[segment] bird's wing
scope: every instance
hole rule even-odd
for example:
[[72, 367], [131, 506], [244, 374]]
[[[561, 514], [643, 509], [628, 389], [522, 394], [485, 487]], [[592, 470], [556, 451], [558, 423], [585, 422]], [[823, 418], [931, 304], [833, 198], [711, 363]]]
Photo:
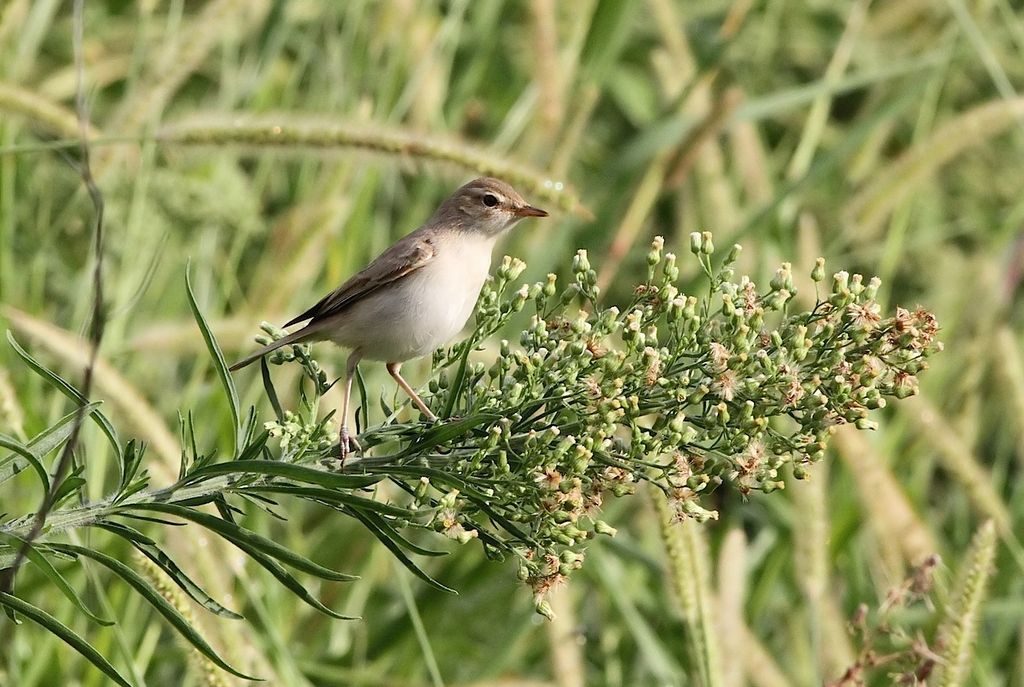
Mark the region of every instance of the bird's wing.
[[405, 237], [379, 256], [366, 268], [349, 279], [310, 308], [284, 325], [286, 327], [307, 320], [315, 322], [337, 314], [353, 303], [366, 296], [384, 285], [400, 279], [421, 268], [434, 259], [437, 251], [435, 242], [428, 237], [422, 238], [414, 233]]

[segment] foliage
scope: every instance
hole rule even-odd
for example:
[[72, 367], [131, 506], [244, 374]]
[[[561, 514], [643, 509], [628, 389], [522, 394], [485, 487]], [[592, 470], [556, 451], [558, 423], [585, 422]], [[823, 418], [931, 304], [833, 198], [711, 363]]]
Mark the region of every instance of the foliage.
[[[316, 3], [269, 0], [124, 3], [85, 1], [83, 83], [95, 176], [106, 201], [105, 282], [109, 317], [62, 511], [99, 504], [128, 482], [144, 485], [128, 499], [176, 484], [182, 458], [226, 465], [267, 433], [270, 457], [288, 460], [317, 427], [339, 403], [334, 351], [316, 347], [321, 399], [299, 363], [232, 379], [237, 405], [216, 376], [181, 279], [189, 260], [196, 305], [228, 358], [251, 348], [255, 322], [284, 321], [422, 221], [448, 191], [478, 172], [508, 176], [542, 208], [575, 210], [512, 233], [502, 250], [525, 259], [527, 286], [557, 274], [556, 296], [574, 282], [573, 249], [586, 248], [602, 290], [597, 305], [628, 315], [646, 278], [646, 248], [658, 234], [680, 258], [679, 292], [705, 299], [709, 279], [686, 255], [691, 233], [714, 229], [716, 244], [745, 246], [733, 269], [768, 290], [781, 260], [792, 260], [796, 295], [771, 323], [813, 312], [817, 298], [808, 268], [823, 254], [831, 269], [880, 275], [879, 315], [921, 303], [937, 315], [946, 349], [921, 379], [920, 393], [871, 412], [876, 431], [833, 427], [825, 460], [782, 467], [771, 495], [731, 474], [730, 455], [708, 454], [709, 486], [663, 505], [718, 513], [718, 518], [663, 528], [656, 498], [604, 498], [600, 514], [619, 534], [567, 549], [587, 556], [569, 584], [546, 597], [557, 618], [538, 625], [515, 562], [530, 550], [476, 509], [463, 489], [453, 498], [470, 546], [432, 535], [434, 506], [453, 489], [433, 481], [421, 503], [410, 475], [387, 474], [367, 491], [310, 485], [279, 475], [249, 479], [370, 498], [414, 515], [379, 515], [425, 554], [405, 547], [410, 563], [460, 596], [416, 580], [361, 521], [299, 495], [229, 495], [237, 524], [331, 571], [361, 576], [347, 583], [326, 581], [270, 557], [316, 601], [359, 622], [331, 621], [228, 540], [192, 522], [183, 527], [115, 516], [147, 538], [224, 611], [211, 615], [123, 532], [73, 526], [42, 539], [108, 555], [137, 572], [231, 667], [277, 684], [495, 685], [514, 681], [566, 687], [627, 684], [821, 685], [856, 665], [862, 644], [844, 626], [861, 603], [873, 608], [917, 565], [940, 553], [934, 608], [914, 605], [894, 610], [879, 655], [925, 636], [929, 650], [956, 657], [944, 678], [962, 684], [1011, 682], [1020, 672], [1022, 483], [1024, 370], [1021, 357], [1020, 142], [1021, 19], [1008, 2], [687, 3], [669, 0], [394, 3]], [[75, 417], [92, 307], [92, 209], [81, 186], [71, 2], [10, 0], [0, 3], [0, 318], [38, 367], [0, 345], [0, 509], [5, 523], [36, 510]], [[133, 685], [236, 683], [175, 631], [155, 605], [104, 563], [67, 551], [25, 561], [11, 603], [33, 602], [20, 627], [0, 618], [0, 682], [27, 686], [110, 679], [64, 642], [93, 648]], [[521, 311], [468, 352], [463, 381], [460, 358], [407, 364], [409, 381], [431, 387], [435, 410], [453, 402], [445, 427], [472, 416], [466, 382], [482, 363], [485, 382], [506, 338], [515, 352], [535, 306], [529, 298]], [[372, 450], [340, 476], [375, 475], [427, 427], [413, 420], [381, 368], [365, 364], [357, 395], [362, 432], [382, 432]], [[450, 447], [480, 450], [484, 423], [438, 445], [425, 469], [442, 469]], [[599, 308], [578, 299], [565, 312], [569, 324]], [[865, 673], [869, 685], [891, 684], [886, 666]], [[991, 519], [982, 561], [971, 539]], [[515, 560], [496, 566], [479, 553], [481, 546]], [[642, 359], [616, 334], [606, 347]], [[785, 435], [797, 424], [781, 417], [768, 426]], [[969, 581], [944, 594], [954, 569]], [[545, 336], [575, 338], [552, 321]], [[313, 455], [301, 466], [329, 475]], [[513, 280], [495, 308], [516, 294]], [[662, 432], [641, 422], [641, 438]], [[827, 273], [818, 298], [832, 295]], [[670, 331], [659, 324], [657, 352]], [[659, 480], [654, 467], [634, 479]], [[727, 405], [731, 424], [743, 409]]]
[[[727, 480], [743, 491], [778, 489], [781, 469], [794, 463], [798, 470], [823, 456], [830, 427], [847, 423], [870, 429], [869, 410], [884, 406], [886, 397], [905, 397], [916, 392], [915, 375], [938, 348], [934, 316], [922, 310], [881, 319], [876, 300], [879, 281], [837, 272], [830, 293], [809, 312], [787, 312], [795, 291], [788, 263], [779, 269], [769, 288], [761, 291], [748, 277], [732, 282], [738, 244], [715, 269], [713, 238], [708, 232], [692, 236], [692, 250], [709, 282], [704, 297], [682, 295], [675, 284], [681, 271], [659, 236], [648, 254], [648, 276], [627, 308], [600, 307], [596, 273], [582, 249], [573, 261], [574, 281], [559, 293], [556, 276], [511, 290], [526, 264], [506, 257], [481, 294], [473, 335], [433, 358], [437, 375], [429, 385], [445, 420], [438, 424], [396, 422], [396, 412], [384, 407], [388, 421], [359, 435], [365, 450], [381, 447], [341, 474], [309, 466], [337, 450], [328, 418], [318, 418], [319, 398], [330, 386], [304, 344], [278, 354], [275, 362], [297, 361], [314, 389], [299, 412], [281, 411], [277, 392], [264, 369], [267, 393], [280, 417], [259, 433], [254, 408], [242, 422], [236, 391], [219, 347], [188, 288], [190, 302], [232, 411], [236, 440], [230, 461], [217, 461], [215, 451], [198, 451], [191, 412], [182, 428], [187, 441], [176, 484], [152, 491], [133, 439], [122, 448], [113, 429], [107, 432], [120, 459], [120, 489], [97, 503], [87, 501], [85, 479], [76, 475], [60, 484], [55, 506], [77, 496], [78, 506], [54, 509], [46, 518], [45, 539], [32, 539], [32, 514], [0, 525], [0, 569], [10, 566], [23, 546], [78, 607], [86, 607], [48, 560], [56, 556], [93, 558], [142, 594], [192, 646], [218, 666], [242, 678], [156, 589], [129, 567], [100, 551], [52, 540], [75, 527], [96, 527], [123, 538], [160, 568], [194, 600], [220, 616], [240, 618], [213, 599], [150, 538], [123, 521], [192, 522], [229, 541], [309, 605], [335, 618], [346, 618], [321, 603], [281, 564], [332, 581], [354, 581], [238, 524], [236, 499], [248, 500], [271, 511], [283, 496], [325, 505], [359, 521], [417, 576], [441, 590], [453, 591], [424, 573], [407, 554], [441, 555], [407, 540], [400, 529], [426, 527], [464, 544], [477, 538], [491, 557], [514, 556], [542, 614], [553, 617], [546, 595], [584, 562], [583, 543], [594, 535], [616, 531], [598, 517], [605, 496], [632, 493], [637, 482], [648, 482], [667, 494], [678, 518], [715, 516], [698, 502], [700, 494]], [[515, 349], [504, 339], [493, 365], [469, 361], [469, 354], [530, 302], [534, 312]], [[43, 458], [11, 437], [8, 478]], [[383, 502], [361, 492], [385, 479], [409, 495], [409, 503]], [[69, 384], [42, 366], [12, 340], [21, 357], [50, 382], [75, 394]], [[79, 640], [69, 642], [106, 671], [112, 670]], [[29, 602], [4, 595], [0, 601], [12, 614]], [[56, 635], [66, 635], [60, 623], [30, 615]], [[270, 435], [280, 442], [276, 456], [266, 444]], [[823, 281], [823, 263], [819, 260], [812, 278]], [[200, 509], [209, 503], [217, 507], [219, 518]]]

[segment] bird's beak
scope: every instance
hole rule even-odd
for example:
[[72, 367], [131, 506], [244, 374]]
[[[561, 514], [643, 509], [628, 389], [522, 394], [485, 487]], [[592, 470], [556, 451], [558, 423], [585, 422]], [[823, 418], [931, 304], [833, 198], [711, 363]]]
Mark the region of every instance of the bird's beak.
[[529, 205], [525, 205], [515, 209], [513, 214], [520, 218], [525, 217], [547, 217], [549, 213], [542, 209]]

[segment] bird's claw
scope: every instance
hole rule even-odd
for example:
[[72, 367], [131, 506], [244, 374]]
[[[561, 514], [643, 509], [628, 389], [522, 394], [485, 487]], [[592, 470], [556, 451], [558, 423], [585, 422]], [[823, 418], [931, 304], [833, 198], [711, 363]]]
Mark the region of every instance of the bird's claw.
[[350, 436], [347, 426], [342, 426], [339, 433], [339, 449], [338, 458], [339, 462], [336, 467], [338, 471], [343, 470], [347, 457], [355, 452], [362, 453], [362, 447], [354, 436]]

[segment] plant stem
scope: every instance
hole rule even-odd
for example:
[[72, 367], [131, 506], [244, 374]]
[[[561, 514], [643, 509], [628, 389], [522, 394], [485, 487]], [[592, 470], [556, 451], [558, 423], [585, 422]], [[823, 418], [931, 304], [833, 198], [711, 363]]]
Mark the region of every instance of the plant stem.
[[[46, 536], [76, 528], [92, 525], [114, 514], [126, 506], [148, 503], [180, 503], [224, 493], [240, 480], [238, 476], [217, 476], [204, 481], [200, 484], [192, 486], [183, 486], [181, 482], [156, 490], [144, 490], [118, 501], [111, 497], [82, 506], [54, 511], [49, 515], [44, 533], [36, 541], [42, 540]], [[30, 515], [0, 527], [0, 532], [20, 538], [27, 537], [32, 527]], [[4, 569], [14, 558], [14, 553], [7, 555], [0, 555], [0, 569]]]

